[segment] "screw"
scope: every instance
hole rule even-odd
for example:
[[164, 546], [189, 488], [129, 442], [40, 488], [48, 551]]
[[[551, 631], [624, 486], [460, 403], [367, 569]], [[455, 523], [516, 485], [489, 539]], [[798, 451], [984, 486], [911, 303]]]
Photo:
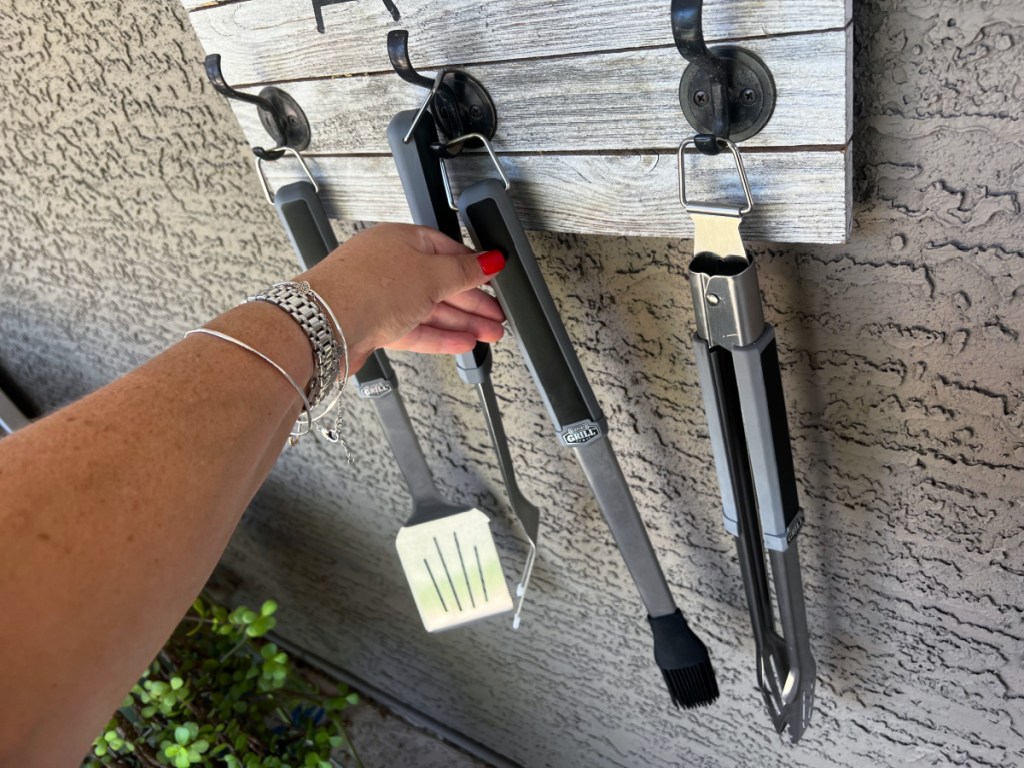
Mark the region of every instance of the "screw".
[[695, 92], [693, 100], [696, 105], [701, 107], [709, 105], [710, 99], [708, 93], [702, 90]]
[[747, 104], [751, 104], [755, 102], [757, 98], [756, 92], [753, 89], [747, 88], [741, 91], [740, 98], [743, 103]]
[[716, 306], [720, 303], [720, 298], [717, 294], [709, 293], [706, 297], [707, 303], [712, 306]]
[[470, 106], [470, 111], [471, 118], [478, 119], [482, 116], [483, 112], [482, 108], [478, 105], [474, 104]]

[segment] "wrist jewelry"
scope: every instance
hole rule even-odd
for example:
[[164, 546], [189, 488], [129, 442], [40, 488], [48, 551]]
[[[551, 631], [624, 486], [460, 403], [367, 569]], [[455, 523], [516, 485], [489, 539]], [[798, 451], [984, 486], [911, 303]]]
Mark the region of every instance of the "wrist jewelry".
[[[300, 396], [306, 416], [305, 423], [300, 419], [290, 433], [289, 443], [295, 445], [299, 437], [309, 432], [312, 423], [310, 402], [302, 389], [284, 368], [268, 357], [254, 348], [235, 338], [215, 330], [204, 328], [198, 328], [189, 331], [184, 334], [186, 338], [194, 334], [203, 334], [218, 338], [233, 344], [257, 356], [272, 366], [290, 383]], [[300, 429], [305, 425], [305, 430]]]
[[308, 397], [313, 406], [319, 405], [338, 376], [339, 366], [337, 344], [333, 330], [319, 303], [311, 296], [312, 292], [308, 283], [295, 283], [287, 282], [273, 285], [261, 292], [246, 298], [246, 302], [263, 301], [278, 307], [289, 314], [300, 326], [309, 340], [314, 358], [315, 372], [309, 386]]
[[[324, 299], [304, 281], [276, 284], [246, 299], [243, 303], [262, 301], [273, 304], [289, 314], [305, 332], [310, 342], [314, 358], [315, 370], [307, 391], [303, 390], [283, 368], [261, 352], [230, 336], [207, 328], [198, 328], [188, 332], [184, 336], [199, 333], [216, 337], [245, 349], [273, 366], [298, 392], [303, 403], [303, 412], [290, 434], [289, 443], [294, 446], [300, 437], [315, 428], [324, 440], [341, 444], [350, 464], [353, 460], [349, 446], [340, 435], [341, 419], [339, 402], [350, 372], [347, 342], [342, 329], [334, 313]], [[320, 423], [334, 410], [333, 424]], [[312, 411], [326, 401], [325, 405], [316, 416]]]

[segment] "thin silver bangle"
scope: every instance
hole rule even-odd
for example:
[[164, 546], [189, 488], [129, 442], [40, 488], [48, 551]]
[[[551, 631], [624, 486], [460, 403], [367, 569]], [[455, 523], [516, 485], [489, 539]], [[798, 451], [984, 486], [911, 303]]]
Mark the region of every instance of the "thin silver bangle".
[[[290, 441], [293, 446], [298, 438], [309, 433], [312, 427], [312, 420], [311, 407], [308, 399], [304, 392], [290, 375], [278, 364], [267, 356], [252, 347], [237, 339], [221, 332], [206, 328], [197, 328], [184, 333], [186, 338], [194, 334], [203, 334], [215, 337], [233, 344], [255, 355], [271, 365], [290, 383], [299, 395], [303, 404], [306, 416], [305, 431], [294, 428], [290, 433]], [[303, 423], [301, 417], [296, 423], [296, 427], [301, 427]]]

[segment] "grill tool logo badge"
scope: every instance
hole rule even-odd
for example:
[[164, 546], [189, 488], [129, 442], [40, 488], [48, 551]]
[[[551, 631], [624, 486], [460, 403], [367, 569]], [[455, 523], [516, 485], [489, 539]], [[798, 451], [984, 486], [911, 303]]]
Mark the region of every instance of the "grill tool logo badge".
[[601, 435], [601, 430], [596, 424], [590, 422], [572, 426], [562, 433], [561, 437], [563, 442], [569, 446], [576, 446], [585, 444]]
[[359, 390], [360, 395], [364, 398], [377, 398], [393, 392], [393, 388], [389, 382], [382, 380], [377, 380], [361, 386]]

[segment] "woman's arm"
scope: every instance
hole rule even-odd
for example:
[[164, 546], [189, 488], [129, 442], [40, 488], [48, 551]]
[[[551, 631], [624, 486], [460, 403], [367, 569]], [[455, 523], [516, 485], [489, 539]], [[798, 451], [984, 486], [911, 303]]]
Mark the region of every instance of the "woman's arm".
[[[295, 389], [267, 362], [233, 344], [205, 335], [193, 335], [117, 381], [0, 442], [0, 594], [9, 620], [0, 625], [0, 703], [0, 766], [76, 766], [92, 740], [166, 640], [211, 573], [247, 505], [271, 469], [301, 408]], [[389, 225], [362, 232], [304, 276], [333, 309], [348, 339], [353, 372], [375, 347], [389, 345], [422, 351], [468, 351], [478, 338], [492, 342], [501, 336], [501, 312], [493, 300], [473, 287], [487, 281], [480, 262], [462, 246], [423, 228]], [[251, 345], [283, 367], [302, 386], [314, 374], [310, 345], [302, 329], [283, 311], [261, 301], [234, 308], [206, 325]]]

